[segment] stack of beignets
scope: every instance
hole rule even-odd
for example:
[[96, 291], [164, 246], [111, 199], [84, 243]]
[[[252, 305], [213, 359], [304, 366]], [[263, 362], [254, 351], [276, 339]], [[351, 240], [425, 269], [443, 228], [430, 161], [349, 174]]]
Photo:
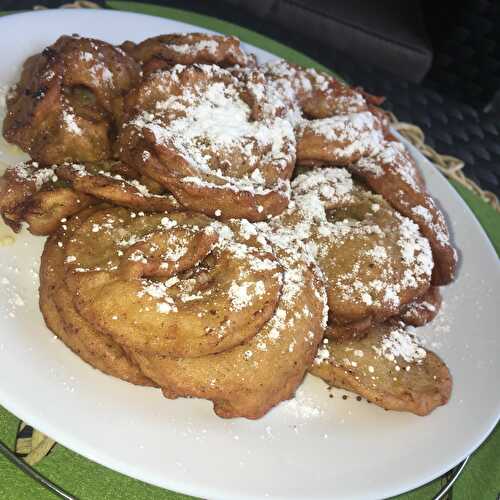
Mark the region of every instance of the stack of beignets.
[[41, 260], [40, 307], [48, 327], [82, 359], [103, 372], [135, 384], [159, 387], [167, 398], [196, 397], [211, 400], [218, 416], [259, 418], [281, 401], [292, 397], [308, 370], [331, 385], [356, 392], [382, 407], [425, 415], [449, 399], [452, 378], [442, 360], [422, 346], [412, 329], [433, 320], [441, 304], [439, 287], [452, 281], [457, 260], [443, 215], [430, 196], [415, 162], [389, 130], [388, 121], [378, 99], [322, 73], [280, 61], [259, 65], [254, 55], [246, 54], [235, 37], [195, 33], [160, 35], [137, 44], [125, 41], [119, 48], [98, 40], [66, 36], [25, 62], [21, 78], [8, 97], [3, 137], [28, 152], [33, 160], [10, 167], [0, 180], [0, 213], [15, 232], [25, 223], [33, 234], [49, 235]]

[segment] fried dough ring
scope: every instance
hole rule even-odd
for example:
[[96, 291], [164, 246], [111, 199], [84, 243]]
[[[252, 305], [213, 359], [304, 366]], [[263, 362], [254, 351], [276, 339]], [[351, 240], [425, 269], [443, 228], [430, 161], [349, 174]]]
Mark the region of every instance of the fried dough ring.
[[48, 328], [54, 332], [58, 338], [82, 359], [95, 368], [107, 374], [138, 385], [154, 385], [147, 377], [143, 375], [136, 364], [129, 359], [121, 347], [109, 337], [97, 331], [77, 313], [72, 303], [72, 297], [64, 282], [64, 246], [77, 226], [97, 208], [93, 208], [85, 210], [71, 219], [67, 225], [67, 229], [60, 228], [58, 232], [47, 240], [42, 256], [40, 271], [40, 307]]
[[318, 351], [318, 355], [310, 370], [312, 374], [321, 378], [330, 385], [352, 391], [364, 397], [369, 401], [388, 410], [407, 411], [422, 416], [427, 415], [437, 407], [446, 404], [451, 394], [452, 382], [448, 368], [436, 354], [421, 347], [413, 335], [400, 323], [388, 323], [372, 327], [367, 336], [361, 339], [339, 342], [325, 341]]
[[156, 70], [171, 68], [177, 64], [188, 65], [197, 63], [202, 64], [212, 64], [224, 67], [253, 65], [255, 61], [254, 57], [245, 53], [240, 46], [240, 41], [237, 37], [200, 33], [191, 33], [187, 34], [172, 34], [156, 36], [145, 40], [138, 44], [126, 41], [121, 47], [132, 57], [141, 64], [146, 75]]
[[[114, 208], [96, 212], [81, 225], [66, 248], [66, 283], [74, 295], [74, 303], [79, 313], [98, 329], [106, 333], [127, 349], [152, 354], [192, 357], [224, 351], [254, 336], [272, 315], [279, 299], [282, 277], [281, 269], [275, 258], [261, 245], [252, 248], [247, 246], [241, 229], [237, 222], [228, 227], [199, 214], [177, 212], [139, 216], [127, 209]], [[178, 273], [189, 270], [187, 275], [178, 274], [166, 280], [174, 272]], [[229, 233], [232, 239], [224, 238]]]
[[123, 95], [138, 83], [140, 71], [138, 65], [124, 53], [106, 42], [86, 38], [62, 36], [52, 45], [39, 54], [32, 56], [25, 62], [21, 78], [7, 104], [7, 115], [4, 121], [3, 133], [7, 141], [17, 144], [35, 160], [47, 165], [67, 161], [97, 161], [110, 158], [112, 154], [112, 141], [115, 126], [121, 119]]
[[446, 285], [453, 280], [457, 263], [457, 252], [451, 243], [448, 228], [443, 214], [432, 198], [411, 174], [412, 170], [413, 160], [402, 144], [392, 141], [385, 143], [380, 153], [370, 158], [363, 158], [356, 163], [349, 166], [350, 170], [365, 181], [372, 190], [381, 195], [398, 211], [415, 222], [431, 244], [435, 263], [432, 279], [433, 285], [438, 286]]
[[54, 233], [60, 225], [60, 221], [77, 213], [95, 202], [94, 198], [85, 194], [73, 191], [68, 184], [60, 181], [53, 168], [40, 168], [36, 162], [19, 163], [13, 167], [8, 168], [0, 179], [0, 212], [6, 224], [16, 232], [20, 230], [22, 222], [26, 222], [31, 233], [37, 235], [48, 235]]
[[384, 136], [383, 126], [377, 117], [379, 113], [372, 113], [362, 93], [356, 89], [342, 83], [330, 75], [290, 64], [284, 61], [278, 61], [264, 65], [263, 70], [270, 83], [295, 112], [289, 113], [289, 117], [296, 126], [297, 140], [297, 164], [312, 166], [323, 163], [334, 165], [347, 165], [365, 156], [372, 155], [378, 151]]
[[154, 73], [144, 80], [143, 84], [129, 94], [126, 107], [130, 110], [130, 119], [120, 135], [121, 158], [166, 187], [184, 207], [223, 219], [244, 218], [253, 221], [265, 220], [269, 215], [279, 214], [288, 204], [289, 179], [293, 170], [295, 158], [295, 136], [288, 120], [270, 114], [254, 119], [255, 100], [230, 72], [214, 66], [196, 65], [192, 66], [176, 66], [172, 70]]
[[141, 354], [133, 354], [141, 369], [159, 385], [167, 398], [196, 397], [213, 401], [215, 414], [223, 418], [243, 417], [251, 419], [259, 418], [281, 401], [291, 398], [303, 378], [308, 361], [313, 357], [326, 322], [326, 303], [322, 281], [316, 267], [307, 264], [298, 250], [280, 248], [272, 242], [275, 253], [284, 268], [283, 289], [278, 306], [273, 316], [254, 337], [231, 349], [221, 353], [203, 357], [174, 359], [162, 356], [148, 356]]
[[415, 224], [395, 211], [380, 197], [353, 183], [350, 174], [344, 169], [312, 169], [295, 178], [292, 184], [292, 203], [285, 213], [270, 223], [275, 231], [291, 241], [302, 241], [325, 275], [331, 325], [355, 328], [356, 324], [369, 318], [374, 322], [380, 322], [399, 313], [402, 307], [422, 295], [429, 288], [433, 261], [428, 241], [420, 234]]

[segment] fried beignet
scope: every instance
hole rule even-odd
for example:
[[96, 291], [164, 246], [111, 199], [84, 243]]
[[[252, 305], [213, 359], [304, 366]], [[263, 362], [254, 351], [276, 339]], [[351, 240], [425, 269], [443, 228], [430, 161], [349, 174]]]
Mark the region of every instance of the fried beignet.
[[275, 115], [276, 106], [271, 106], [269, 114], [254, 119], [255, 99], [230, 72], [215, 66], [175, 66], [171, 71], [158, 72], [151, 75], [135, 90], [130, 93], [127, 99], [129, 119], [120, 136], [121, 155], [122, 159], [165, 186], [184, 207], [226, 220], [230, 218], [245, 218], [253, 221], [264, 220], [270, 215], [278, 214], [287, 206], [290, 177], [294, 166], [295, 154], [295, 136], [288, 120]]
[[297, 163], [304, 165], [313, 165], [325, 162], [332, 165], [346, 165], [355, 161], [364, 156], [376, 153], [383, 138], [383, 127], [377, 116], [370, 111], [370, 107], [361, 92], [339, 81], [330, 75], [311, 69], [305, 69], [280, 60], [263, 65], [262, 69], [271, 86], [287, 103], [291, 110], [288, 116], [296, 128], [297, 140]]
[[407, 411], [423, 416], [428, 414], [438, 406], [446, 404], [451, 394], [452, 380], [448, 369], [438, 356], [422, 347], [418, 340], [403, 324], [395, 322], [372, 327], [367, 336], [361, 339], [337, 342], [325, 339], [309, 372], [319, 377], [332, 386], [352, 391], [387, 410]]
[[323, 164], [347, 166], [363, 157], [372, 155], [377, 153], [383, 140], [383, 133], [381, 123], [369, 110], [364, 112], [341, 115], [315, 120], [304, 121], [298, 128], [297, 141], [297, 160], [300, 165]]
[[277, 60], [262, 65], [261, 68], [268, 80], [276, 90], [288, 103], [292, 107], [297, 107], [300, 111], [300, 115], [307, 119], [321, 119], [333, 116], [364, 112], [368, 110], [368, 105], [361, 92], [343, 83], [331, 75], [308, 68], [303, 68], [283, 60]]
[[447, 284], [453, 280], [457, 263], [457, 253], [450, 240], [449, 231], [443, 214], [433, 199], [411, 173], [414, 161], [401, 143], [391, 141], [385, 143], [379, 153], [375, 156], [363, 158], [348, 167], [352, 172], [363, 179], [372, 190], [382, 196], [398, 211], [415, 222], [431, 244], [435, 263], [432, 279], [433, 285], [440, 286]]
[[[381, 195], [397, 210], [415, 222], [431, 243], [436, 264], [433, 276], [433, 284], [437, 286], [448, 284], [453, 278], [457, 262], [457, 254], [450, 242], [448, 231], [443, 215], [432, 198], [426, 191], [423, 179], [415, 163], [402, 144], [395, 141], [387, 129], [388, 123], [380, 111], [374, 107], [373, 98], [369, 97], [367, 102], [361, 92], [338, 83], [333, 77], [292, 66], [284, 61], [268, 64], [267, 75], [277, 89], [297, 111], [292, 117], [295, 123], [297, 135], [297, 163], [304, 166], [337, 165], [345, 166], [365, 181], [372, 190]], [[312, 103], [312, 111], [305, 106], [303, 102]]]
[[86, 38], [62, 36], [52, 45], [39, 54], [32, 56], [25, 62], [20, 80], [7, 100], [7, 113], [3, 127], [3, 134], [7, 141], [17, 144], [35, 160], [46, 165], [67, 161], [97, 161], [110, 158], [113, 154], [113, 138], [121, 118], [124, 94], [139, 82], [140, 69], [133, 59], [120, 50], [105, 42]]
[[[115, 208], [96, 212], [79, 227], [66, 247], [65, 267], [67, 284], [74, 295], [74, 303], [79, 313], [99, 330], [105, 332], [127, 349], [153, 354], [193, 357], [224, 351], [253, 337], [273, 314], [281, 293], [282, 271], [278, 262], [261, 243], [251, 247], [246, 244], [243, 230], [238, 222], [227, 226], [201, 215], [187, 212], [172, 212], [168, 214], [148, 214], [139, 216], [127, 209]], [[231, 239], [224, 238], [229, 232]]]
[[143, 372], [161, 386], [165, 396], [171, 398], [190, 396], [213, 400], [216, 415], [226, 418], [243, 417], [254, 419], [259, 418], [281, 401], [291, 398], [304, 376], [308, 360], [314, 356], [326, 322], [326, 303], [321, 276], [313, 264], [308, 264], [299, 249], [280, 248], [279, 243], [271, 240], [272, 249], [284, 270], [283, 288], [277, 308], [272, 317], [254, 337], [227, 351], [209, 356], [176, 359], [165, 357], [133, 354]]

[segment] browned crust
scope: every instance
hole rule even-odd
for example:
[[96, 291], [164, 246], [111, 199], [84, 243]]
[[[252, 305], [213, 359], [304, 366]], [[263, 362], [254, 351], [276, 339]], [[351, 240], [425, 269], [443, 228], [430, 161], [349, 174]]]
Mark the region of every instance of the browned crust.
[[[98, 40], [76, 37], [63, 36], [41, 53], [31, 57], [25, 62], [20, 80], [8, 100], [6, 117], [3, 124], [3, 133], [6, 140], [18, 145], [34, 159], [46, 165], [66, 161], [98, 161], [112, 157], [112, 139], [115, 127], [121, 118], [123, 95], [139, 81], [139, 67], [131, 58], [108, 43]], [[82, 99], [81, 89], [92, 99]]]
[[[207, 215], [227, 220], [231, 218], [243, 218], [253, 221], [264, 221], [270, 216], [277, 215], [283, 211], [288, 204], [287, 182], [293, 173], [294, 163], [293, 158], [285, 165], [262, 164], [258, 167], [266, 178], [266, 171], [273, 180], [265, 193], [256, 193], [229, 185], [214, 175], [207, 174], [202, 180], [206, 183], [186, 182], [185, 177], [200, 176], [187, 159], [173, 147], [156, 144], [154, 135], [146, 128], [138, 130], [132, 125], [127, 125], [122, 131], [119, 138], [121, 157], [123, 161], [133, 166], [166, 188], [187, 209], [198, 211]], [[127, 97], [128, 119], [145, 110], [155, 110], [156, 102], [164, 98], [164, 93], [168, 91], [168, 95], [179, 93], [179, 89], [198, 85], [202, 87], [213, 81], [229, 85], [235, 84], [235, 78], [228, 72], [212, 75], [206, 74], [199, 66], [189, 66], [173, 76], [166, 71], [153, 74], [145, 78], [141, 86], [133, 90]], [[237, 166], [242, 162], [238, 158], [230, 161], [231, 165]], [[245, 97], [242, 89], [241, 98]]]
[[[272, 326], [272, 320], [255, 337], [232, 349], [218, 354], [196, 358], [173, 358], [135, 354], [135, 358], [143, 371], [160, 385], [165, 396], [172, 399], [180, 397], [197, 397], [213, 401], [215, 414], [224, 418], [244, 417], [251, 419], [259, 419], [280, 402], [293, 396], [315, 354], [323, 332], [320, 323], [323, 306], [313, 292], [314, 288], [320, 288], [322, 284], [316, 274], [312, 270], [306, 271], [304, 288], [296, 300], [296, 306], [287, 311], [287, 320], [306, 305], [312, 313], [310, 320], [302, 316], [294, 328], [284, 328], [273, 342], [269, 339], [268, 334]], [[263, 342], [268, 347], [263, 350], [257, 346]], [[295, 346], [291, 351], [290, 345]]]
[[422, 326], [432, 321], [438, 314], [442, 304], [442, 299], [439, 287], [430, 287], [428, 291], [423, 296], [406, 306], [403, 310], [400, 319], [408, 325], [417, 326]]
[[[126, 180], [138, 180], [139, 174], [135, 172], [128, 171], [130, 177], [123, 180], [114, 178], [101, 174], [88, 172], [84, 175], [80, 175], [69, 165], [62, 165], [56, 167], [56, 172], [59, 177], [71, 183], [72, 187], [79, 192], [88, 194], [105, 201], [118, 205], [145, 211], [157, 212], [173, 210], [180, 207], [173, 197], [168, 195], [158, 195], [144, 196], [140, 191]], [[120, 163], [111, 169], [111, 173], [120, 173], [123, 177], [124, 169]], [[142, 184], [141, 180], [138, 181]]]
[[329, 339], [340, 342], [353, 339], [362, 338], [368, 334], [369, 329], [372, 325], [372, 321], [371, 317], [367, 317], [352, 323], [344, 325], [339, 325], [331, 324], [327, 326], [324, 336]]

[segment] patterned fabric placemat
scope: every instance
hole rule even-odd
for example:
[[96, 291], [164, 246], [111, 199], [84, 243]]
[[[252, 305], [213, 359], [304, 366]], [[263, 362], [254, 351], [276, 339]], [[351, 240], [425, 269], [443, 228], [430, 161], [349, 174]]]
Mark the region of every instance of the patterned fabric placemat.
[[[0, 440], [44, 476], [72, 495], [82, 500], [109, 500], [119, 498], [125, 500], [164, 500], [190, 498], [184, 495], [159, 488], [133, 479], [99, 465], [55, 443], [51, 439], [21, 422], [0, 406]], [[437, 166], [450, 179], [452, 184], [473, 211], [490, 238], [498, 253], [500, 253], [500, 226], [499, 203], [495, 195], [484, 191], [460, 172], [462, 163], [459, 159], [441, 155], [427, 146], [421, 130], [416, 126], [399, 122], [394, 117], [393, 126]], [[247, 42], [301, 65], [328, 70], [305, 55], [269, 38], [234, 24], [191, 12], [153, 5], [119, 1], [110, 1], [105, 4], [110, 8], [159, 16], [184, 22], [236, 36]], [[473, 498], [496, 498], [500, 490], [500, 432], [498, 426], [474, 454], [452, 489], [453, 497], [459, 500]], [[54, 499], [54, 494], [26, 476], [22, 471], [4, 458], [0, 456], [0, 500], [45, 500]], [[402, 500], [421, 500], [433, 498], [450, 479], [449, 475], [445, 475], [420, 488], [396, 497]], [[96, 7], [95, 3], [88, 1], [73, 2], [72, 7]]]

